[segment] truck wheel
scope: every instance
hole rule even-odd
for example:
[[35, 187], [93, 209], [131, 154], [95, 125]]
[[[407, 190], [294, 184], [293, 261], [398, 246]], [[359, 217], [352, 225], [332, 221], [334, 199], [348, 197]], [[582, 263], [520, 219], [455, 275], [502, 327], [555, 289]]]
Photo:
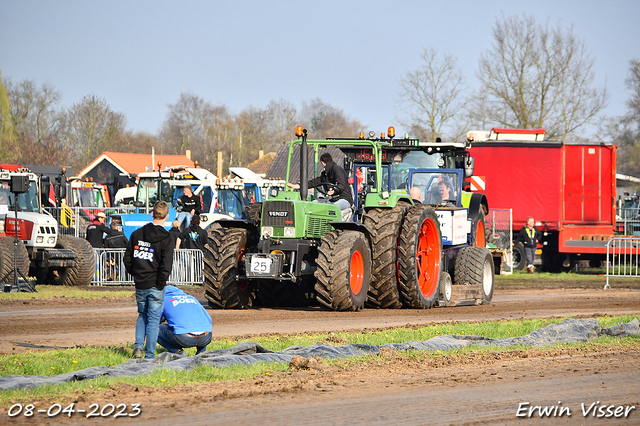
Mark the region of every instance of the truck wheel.
[[443, 272], [440, 279], [439, 288], [440, 295], [439, 302], [439, 306], [443, 306], [445, 307], [452, 306], [452, 280], [450, 274], [447, 272]]
[[[14, 283], [14, 260], [15, 254], [14, 237], [0, 237], [0, 250], [2, 259], [0, 262], [0, 279], [6, 276], [3, 282], [6, 283]], [[19, 240], [17, 247], [17, 260], [16, 265], [19, 271], [26, 277], [28, 276], [30, 262], [28, 252], [23, 242]]]
[[255, 226], [259, 228], [261, 223], [262, 203], [256, 203], [258, 202], [249, 204], [245, 207], [242, 213], [242, 219], [246, 219], [251, 221]]
[[427, 309], [433, 307], [438, 298], [438, 288], [442, 271], [441, 257], [443, 249], [439, 222], [433, 207], [426, 205], [418, 205], [409, 210], [403, 223], [398, 250], [399, 278], [400, 293], [403, 305], [410, 308]]
[[486, 236], [485, 219], [485, 215], [484, 211], [481, 207], [477, 216], [473, 221], [472, 226], [472, 245], [479, 247], [486, 247]]
[[455, 260], [454, 281], [456, 285], [480, 285], [481, 289], [483, 304], [489, 304], [492, 298], [495, 280], [495, 267], [491, 253], [488, 249], [479, 247], [465, 247], [459, 251]]
[[243, 309], [252, 306], [255, 295], [254, 290], [248, 281], [239, 281], [235, 278], [238, 274], [239, 264], [244, 255], [248, 232], [244, 229], [233, 228], [227, 229], [215, 224], [208, 231], [208, 246], [205, 246], [204, 259], [205, 296], [212, 308], [235, 309]]
[[317, 293], [318, 302], [327, 309], [342, 311], [356, 311], [363, 308], [369, 290], [371, 270], [371, 254], [368, 242], [364, 234], [354, 231], [334, 230], [327, 233], [322, 240], [318, 249], [317, 268], [315, 275], [317, 279], [315, 288]]
[[89, 242], [85, 239], [68, 236], [59, 236], [57, 241], [56, 248], [61, 249], [68, 249], [74, 252], [77, 256], [74, 267], [60, 268], [49, 268], [47, 276], [47, 281], [52, 284], [56, 285], [75, 286], [86, 286], [90, 285], [95, 273], [96, 266], [95, 251]]
[[397, 256], [398, 240], [406, 208], [404, 204], [391, 209], [383, 209], [377, 208], [368, 210], [363, 216], [363, 223], [369, 231], [371, 237], [372, 255], [372, 274], [367, 303], [368, 306], [378, 308], [402, 308], [398, 287]]
[[513, 244], [512, 251], [512, 260], [513, 270], [524, 270], [526, 267], [526, 258], [524, 250], [524, 245], [519, 241]]

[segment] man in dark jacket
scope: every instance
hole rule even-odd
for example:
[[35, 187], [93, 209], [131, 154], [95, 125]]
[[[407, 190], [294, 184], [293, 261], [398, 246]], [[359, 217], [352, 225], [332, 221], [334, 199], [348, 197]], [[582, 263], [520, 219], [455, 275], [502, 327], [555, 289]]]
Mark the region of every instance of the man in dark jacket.
[[112, 235], [112, 231], [104, 224], [106, 217], [105, 213], [99, 211], [95, 216], [93, 221], [89, 224], [86, 230], [86, 238], [94, 248], [103, 248], [103, 234]]
[[162, 227], [168, 215], [169, 207], [165, 201], [159, 201], [154, 205], [152, 215], [154, 221], [133, 232], [125, 253], [125, 265], [127, 272], [133, 276], [139, 315], [136, 325], [134, 357], [141, 358], [143, 354], [143, 345], [145, 358], [154, 358], [160, 321], [163, 309], [165, 284], [171, 273], [173, 260], [174, 242], [168, 231]]
[[[350, 210], [353, 204], [353, 199], [351, 190], [345, 170], [332, 161], [332, 156], [328, 153], [323, 153], [319, 158], [324, 169], [320, 177], [316, 177], [310, 180], [308, 184], [309, 188], [315, 188], [330, 182], [335, 186], [327, 191], [327, 195], [333, 198], [337, 198], [333, 203], [337, 205], [341, 211]], [[289, 187], [296, 189], [300, 188], [299, 184], [288, 183]]]
[[199, 226], [200, 218], [198, 214], [195, 214], [192, 219], [191, 226], [187, 228], [181, 233], [179, 237], [180, 243], [180, 248], [191, 249], [199, 249], [204, 252], [205, 246], [208, 242], [208, 233]]
[[183, 188], [184, 194], [177, 202], [182, 205], [182, 212], [178, 215], [177, 220], [181, 223], [179, 224], [185, 223], [185, 228], [189, 228], [193, 215], [200, 213], [201, 209], [200, 197], [193, 194], [191, 186], [188, 185]]
[[526, 222], [526, 226], [520, 230], [515, 241], [522, 241], [524, 248], [527, 265], [528, 273], [534, 273], [535, 268], [533, 264], [538, 243], [541, 237], [541, 232], [534, 227], [534, 221], [533, 217], [529, 217]]
[[[129, 241], [123, 232], [119, 221], [112, 219], [110, 226], [112, 233], [104, 238], [104, 247], [108, 249], [124, 249], [128, 246]], [[123, 270], [123, 253], [111, 252], [107, 254], [106, 265], [103, 265], [104, 269], [102, 273], [106, 280], [112, 281], [117, 280]]]

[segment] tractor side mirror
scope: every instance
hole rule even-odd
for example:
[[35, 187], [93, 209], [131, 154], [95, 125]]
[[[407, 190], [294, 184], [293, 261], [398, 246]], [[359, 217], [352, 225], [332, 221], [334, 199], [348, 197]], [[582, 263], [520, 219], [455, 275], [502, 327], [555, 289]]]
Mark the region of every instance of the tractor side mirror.
[[465, 178], [467, 178], [473, 176], [474, 170], [474, 157], [469, 156], [465, 161], [464, 172], [465, 170]]

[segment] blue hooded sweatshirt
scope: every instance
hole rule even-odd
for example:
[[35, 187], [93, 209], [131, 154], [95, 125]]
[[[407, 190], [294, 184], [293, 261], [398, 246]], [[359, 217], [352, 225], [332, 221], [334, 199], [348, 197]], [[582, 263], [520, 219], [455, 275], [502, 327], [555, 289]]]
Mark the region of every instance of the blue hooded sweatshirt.
[[168, 324], [173, 330], [174, 334], [198, 333], [203, 332], [211, 332], [212, 328], [212, 319], [198, 300], [194, 297], [185, 293], [181, 289], [168, 284], [165, 288], [165, 294], [163, 314], [166, 319]]

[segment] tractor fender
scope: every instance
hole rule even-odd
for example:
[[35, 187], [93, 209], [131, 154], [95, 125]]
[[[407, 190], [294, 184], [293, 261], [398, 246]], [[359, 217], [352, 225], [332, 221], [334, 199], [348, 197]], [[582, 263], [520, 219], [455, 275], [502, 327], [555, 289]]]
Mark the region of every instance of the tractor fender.
[[488, 214], [488, 203], [487, 199], [485, 195], [481, 193], [472, 193], [469, 201], [469, 205], [467, 206], [468, 210], [468, 218], [473, 220], [478, 216], [480, 209], [484, 210], [485, 215]]
[[363, 233], [366, 237], [369, 244], [370, 250], [374, 250], [373, 249], [371, 241], [371, 236], [368, 230], [365, 225], [357, 222], [330, 222], [329, 225], [331, 225], [334, 229], [339, 230], [350, 230]]
[[249, 234], [259, 235], [260, 233], [258, 228], [253, 224], [251, 220], [241, 219], [222, 219], [212, 223], [210, 226], [216, 223], [223, 227], [228, 228], [242, 228], [247, 230]]

